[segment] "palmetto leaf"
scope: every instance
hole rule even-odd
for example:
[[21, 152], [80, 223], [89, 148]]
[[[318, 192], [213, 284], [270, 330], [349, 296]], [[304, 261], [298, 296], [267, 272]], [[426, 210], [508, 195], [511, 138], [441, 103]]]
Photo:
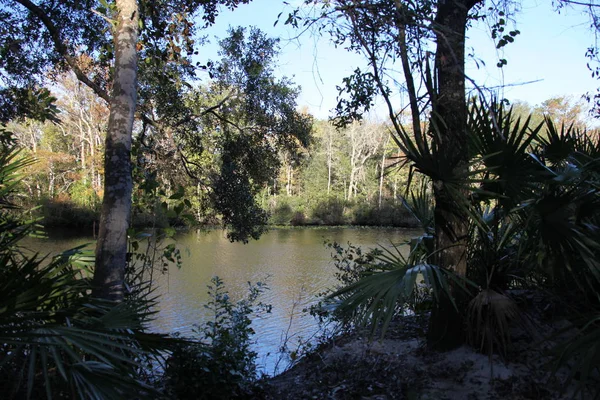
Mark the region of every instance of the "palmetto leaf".
[[547, 173], [531, 156], [532, 145], [538, 140], [542, 125], [531, 127], [529, 117], [525, 121], [513, 120], [511, 111], [505, 112], [504, 107], [493, 104], [490, 108], [474, 102], [471, 107], [468, 121], [469, 131], [469, 140], [473, 158], [480, 161], [484, 168], [480, 169], [483, 176], [480, 181], [481, 185], [478, 190], [484, 193], [493, 194], [492, 197], [498, 199], [503, 206], [509, 209], [517, 205], [519, 199], [528, 198], [537, 188], [539, 183], [547, 178]]
[[[570, 372], [566, 384], [567, 385], [571, 383], [573, 379], [577, 379], [578, 392], [586, 390], [586, 386], [594, 382], [594, 374], [600, 373], [600, 313], [594, 313], [583, 318], [581, 326], [577, 335], [563, 344], [557, 347], [558, 356], [554, 372], [563, 366], [568, 366]], [[600, 397], [600, 391], [596, 387], [594, 399]]]
[[26, 167], [31, 165], [36, 161], [30, 157], [22, 157], [19, 150], [14, 151], [6, 149], [3, 149], [0, 153], [0, 175], [0, 205], [1, 209], [14, 208], [14, 204], [10, 200], [10, 195], [14, 193], [16, 187], [19, 183], [23, 175], [21, 171]]
[[357, 282], [342, 288], [328, 297], [337, 300], [336, 311], [345, 319], [360, 325], [371, 324], [372, 332], [380, 326], [384, 335], [392, 318], [407, 302], [411, 301], [418, 283], [422, 282], [430, 289], [436, 302], [443, 296], [453, 299], [450, 287], [459, 287], [466, 291], [469, 282], [456, 276], [452, 272], [425, 262], [417, 262], [415, 255], [423, 253], [417, 249], [413, 249], [407, 258], [403, 257], [398, 247], [393, 246], [391, 250], [384, 247], [382, 252], [377, 254], [369, 272]]
[[567, 127], [563, 124], [559, 130], [550, 118], [546, 118], [545, 123], [546, 131], [546, 135], [540, 137], [541, 150], [540, 152], [544, 159], [551, 165], [560, 165], [570, 160], [582, 158], [597, 159], [600, 157], [600, 144], [597, 139], [587, 133], [572, 125]]
[[467, 322], [470, 342], [482, 351], [487, 349], [490, 357], [491, 357], [495, 349], [500, 350], [501, 354], [506, 355], [507, 349], [510, 342], [510, 322], [521, 321], [521, 313], [515, 302], [509, 297], [497, 291], [490, 289], [484, 289], [470, 301], [467, 311]]
[[145, 393], [151, 393], [151, 389], [137, 378], [141, 358], [159, 354], [170, 344], [162, 335], [147, 333], [143, 330], [143, 320], [153, 313], [150, 309], [155, 300], [148, 297], [115, 305], [91, 297], [90, 270], [94, 259], [80, 247], [66, 252], [48, 261], [37, 256], [27, 256], [18, 251], [16, 246], [21, 238], [34, 230], [33, 221], [25, 222], [9, 216], [1, 210], [11, 206], [9, 199], [18, 179], [18, 171], [31, 161], [17, 158], [17, 153], [5, 148], [0, 148], [0, 349], [0, 378], [14, 387], [1, 396], [19, 398], [62, 397], [66, 395], [89, 399], [137, 398]]
[[432, 195], [427, 180], [422, 180], [417, 190], [410, 193], [410, 201], [404, 197], [402, 200], [405, 207], [420, 223], [424, 231], [431, 232], [433, 228], [434, 218], [434, 205]]
[[[116, 398], [112, 397], [101, 397], [109, 393], [118, 393], [124, 397], [131, 388], [130, 395], [139, 394], [139, 390], [147, 390], [146, 386], [136, 380], [132, 372], [140, 366], [138, 360], [152, 350], [165, 347], [164, 335], [142, 333], [139, 314], [142, 306], [126, 303], [111, 306], [104, 301], [96, 300], [86, 295], [90, 288], [89, 283], [83, 279], [76, 277], [76, 271], [52, 263], [41, 268], [35, 259], [27, 259], [21, 266], [29, 273], [25, 283], [9, 285], [19, 279], [3, 280], [4, 285], [0, 297], [0, 343], [12, 350], [0, 358], [0, 368], [5, 368], [19, 358], [27, 365], [27, 392], [31, 395], [38, 378], [42, 377], [46, 390], [50, 390], [58, 378], [76, 384], [77, 388], [85, 391], [79, 394], [86, 398]], [[91, 395], [93, 389], [97, 391], [96, 395]], [[14, 291], [26, 289], [19, 294]], [[14, 271], [23, 271], [17, 267]]]

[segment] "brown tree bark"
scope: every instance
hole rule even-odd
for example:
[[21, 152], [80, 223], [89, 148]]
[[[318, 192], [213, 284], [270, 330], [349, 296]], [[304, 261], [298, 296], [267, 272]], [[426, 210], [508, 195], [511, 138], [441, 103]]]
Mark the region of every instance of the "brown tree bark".
[[[465, 88], [465, 37], [469, 11], [481, 0], [439, 0], [435, 26], [437, 49], [436, 53], [437, 95], [433, 105], [431, 122], [435, 133], [438, 156], [444, 158], [444, 165], [449, 166], [452, 176], [461, 176], [467, 167], [468, 158], [467, 149], [467, 112]], [[466, 254], [467, 249], [468, 219], [459, 212], [447, 183], [440, 180], [433, 182], [435, 202], [434, 216], [435, 220], [435, 247], [438, 252], [436, 261], [441, 267], [449, 269], [461, 276], [465, 276], [467, 271]], [[433, 310], [428, 331], [428, 345], [441, 350], [451, 349], [463, 343], [464, 338], [463, 331], [463, 321], [460, 314], [449, 301], [439, 301], [439, 307]], [[459, 290], [453, 290], [453, 296], [459, 305], [461, 301]]]
[[131, 210], [132, 181], [130, 157], [133, 125], [136, 106], [137, 66], [137, 57], [136, 46], [138, 38], [138, 6], [136, 0], [115, 0], [118, 11], [117, 24], [114, 31], [115, 65], [112, 92], [109, 102], [110, 111], [105, 149], [105, 187], [96, 252], [96, 267], [93, 281], [95, 289], [94, 296], [120, 302], [124, 295], [124, 276], [126, 263], [127, 235]]

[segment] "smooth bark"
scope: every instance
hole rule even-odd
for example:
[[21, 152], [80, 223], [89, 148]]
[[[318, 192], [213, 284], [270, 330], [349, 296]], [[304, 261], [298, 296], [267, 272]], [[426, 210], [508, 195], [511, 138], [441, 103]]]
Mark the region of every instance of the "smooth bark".
[[105, 188], [96, 252], [96, 268], [94, 276], [95, 296], [115, 301], [121, 301], [124, 296], [124, 281], [127, 247], [127, 232], [131, 210], [132, 181], [130, 157], [133, 125], [136, 106], [137, 66], [137, 57], [136, 46], [138, 38], [138, 7], [135, 0], [117, 0], [116, 4], [119, 12], [114, 35], [115, 57], [115, 65], [112, 92], [109, 103], [110, 112], [105, 147]]

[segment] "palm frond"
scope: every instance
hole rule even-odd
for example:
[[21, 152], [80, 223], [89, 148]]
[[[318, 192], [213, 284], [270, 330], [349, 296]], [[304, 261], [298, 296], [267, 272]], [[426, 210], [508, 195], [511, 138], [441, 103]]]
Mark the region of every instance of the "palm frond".
[[490, 357], [491, 358], [495, 349], [500, 351], [503, 356], [506, 356], [508, 347], [510, 343], [510, 327], [512, 322], [520, 322], [522, 318], [520, 310], [514, 301], [509, 297], [497, 291], [490, 289], [484, 289], [470, 301], [466, 313], [467, 328], [470, 343], [481, 351], [487, 350]]
[[438, 301], [445, 296], [453, 301], [453, 291], [457, 288], [467, 291], [473, 284], [465, 279], [456, 276], [450, 271], [425, 262], [419, 262], [417, 256], [423, 253], [418, 249], [413, 249], [407, 258], [402, 256], [398, 247], [393, 245], [392, 249], [383, 248], [381, 252], [376, 255], [373, 263], [366, 274], [357, 282], [342, 288], [330, 295], [329, 299], [335, 301], [336, 312], [345, 320], [350, 321], [362, 327], [370, 324], [373, 334], [377, 328], [381, 328], [381, 334], [384, 335], [394, 315], [402, 311], [406, 304], [412, 301], [415, 295], [418, 284], [422, 283], [430, 290], [434, 301]]
[[539, 139], [542, 124], [532, 127], [530, 117], [522, 121], [518, 118], [515, 122], [512, 116], [512, 110], [506, 112], [502, 105], [493, 104], [490, 108], [474, 102], [471, 107], [468, 120], [469, 132], [469, 142], [473, 159], [478, 160], [484, 166], [480, 169], [481, 177], [476, 192], [487, 197], [497, 199], [504, 208], [509, 209], [517, 205], [520, 199], [529, 198], [537, 188], [539, 183], [547, 178], [547, 172], [536, 163], [530, 156], [533, 144]]
[[432, 192], [429, 187], [428, 180], [423, 179], [417, 189], [410, 193], [410, 200], [403, 197], [402, 200], [404, 206], [419, 222], [425, 232], [432, 232], [434, 221], [434, 206]]
[[[596, 384], [597, 375], [600, 371], [600, 313], [595, 313], [584, 318], [578, 333], [564, 344], [560, 345], [555, 349], [558, 355], [554, 370], [555, 374], [561, 367], [567, 366], [570, 371], [564, 386], [568, 386], [574, 379], [578, 380], [576, 396], [579, 392], [586, 393], [586, 390], [590, 390], [590, 385]], [[595, 399], [600, 397], [600, 390], [597, 386], [591, 389]]]
[[133, 371], [141, 367], [138, 360], [150, 354], [155, 354], [169, 344], [164, 335], [144, 333], [140, 315], [146, 309], [146, 305], [125, 302], [116, 305], [89, 297], [91, 284], [69, 265], [53, 262], [46, 266], [40, 266], [39, 260], [35, 258], [23, 260], [19, 266], [1, 265], [1, 271], [13, 271], [26, 274], [27, 279], [11, 278], [4, 280], [0, 300], [0, 341], [12, 357], [0, 361], [0, 365], [5, 369], [12, 363], [12, 368], [19, 368], [19, 364], [28, 370], [27, 391], [30, 395], [41, 378], [47, 391], [54, 393], [56, 387], [69, 382], [75, 383], [79, 394], [86, 398], [116, 398], [103, 396], [107, 393], [119, 392], [119, 397], [129, 395], [133, 396], [141, 390], [148, 390], [147, 386], [136, 380]]

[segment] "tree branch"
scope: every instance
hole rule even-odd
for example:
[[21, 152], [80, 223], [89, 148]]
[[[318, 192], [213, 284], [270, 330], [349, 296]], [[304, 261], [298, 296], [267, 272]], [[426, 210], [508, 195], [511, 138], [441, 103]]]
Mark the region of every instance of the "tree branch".
[[[422, 138], [420, 123], [419, 105], [417, 101], [417, 97], [413, 78], [408, 57], [408, 49], [406, 39], [406, 26], [401, 23], [399, 14], [396, 21], [399, 32], [398, 42], [400, 49], [400, 56], [408, 93], [412, 117], [413, 129], [413, 133], [417, 141], [421, 142]], [[396, 0], [395, 4], [398, 14], [402, 13], [402, 6], [398, 0]]]
[[583, 2], [572, 0], [560, 0], [561, 3], [565, 3], [570, 4], [583, 6], [588, 7], [600, 7], [600, 4], [596, 4], [590, 1], [591, 2]]
[[59, 29], [55, 26], [53, 22], [41, 8], [29, 0], [15, 0], [38, 18], [39, 18], [50, 34], [55, 47], [58, 53], [61, 55], [80, 81], [90, 88], [100, 97], [108, 103], [110, 99], [109, 94], [98, 85], [91, 80], [79, 67], [76, 60], [70, 55], [67, 47], [61, 37]]
[[[365, 39], [357, 26], [358, 23], [354, 14], [349, 11], [348, 16], [351, 22], [356, 35], [368, 57], [373, 69], [373, 75], [378, 88], [385, 102], [388, 109], [388, 114], [396, 132], [400, 133], [404, 131], [403, 127], [399, 125], [395, 115], [394, 108], [383, 84], [377, 65], [377, 58], [374, 51], [370, 49]], [[400, 148], [402, 146], [395, 135], [392, 135], [393, 139]]]

